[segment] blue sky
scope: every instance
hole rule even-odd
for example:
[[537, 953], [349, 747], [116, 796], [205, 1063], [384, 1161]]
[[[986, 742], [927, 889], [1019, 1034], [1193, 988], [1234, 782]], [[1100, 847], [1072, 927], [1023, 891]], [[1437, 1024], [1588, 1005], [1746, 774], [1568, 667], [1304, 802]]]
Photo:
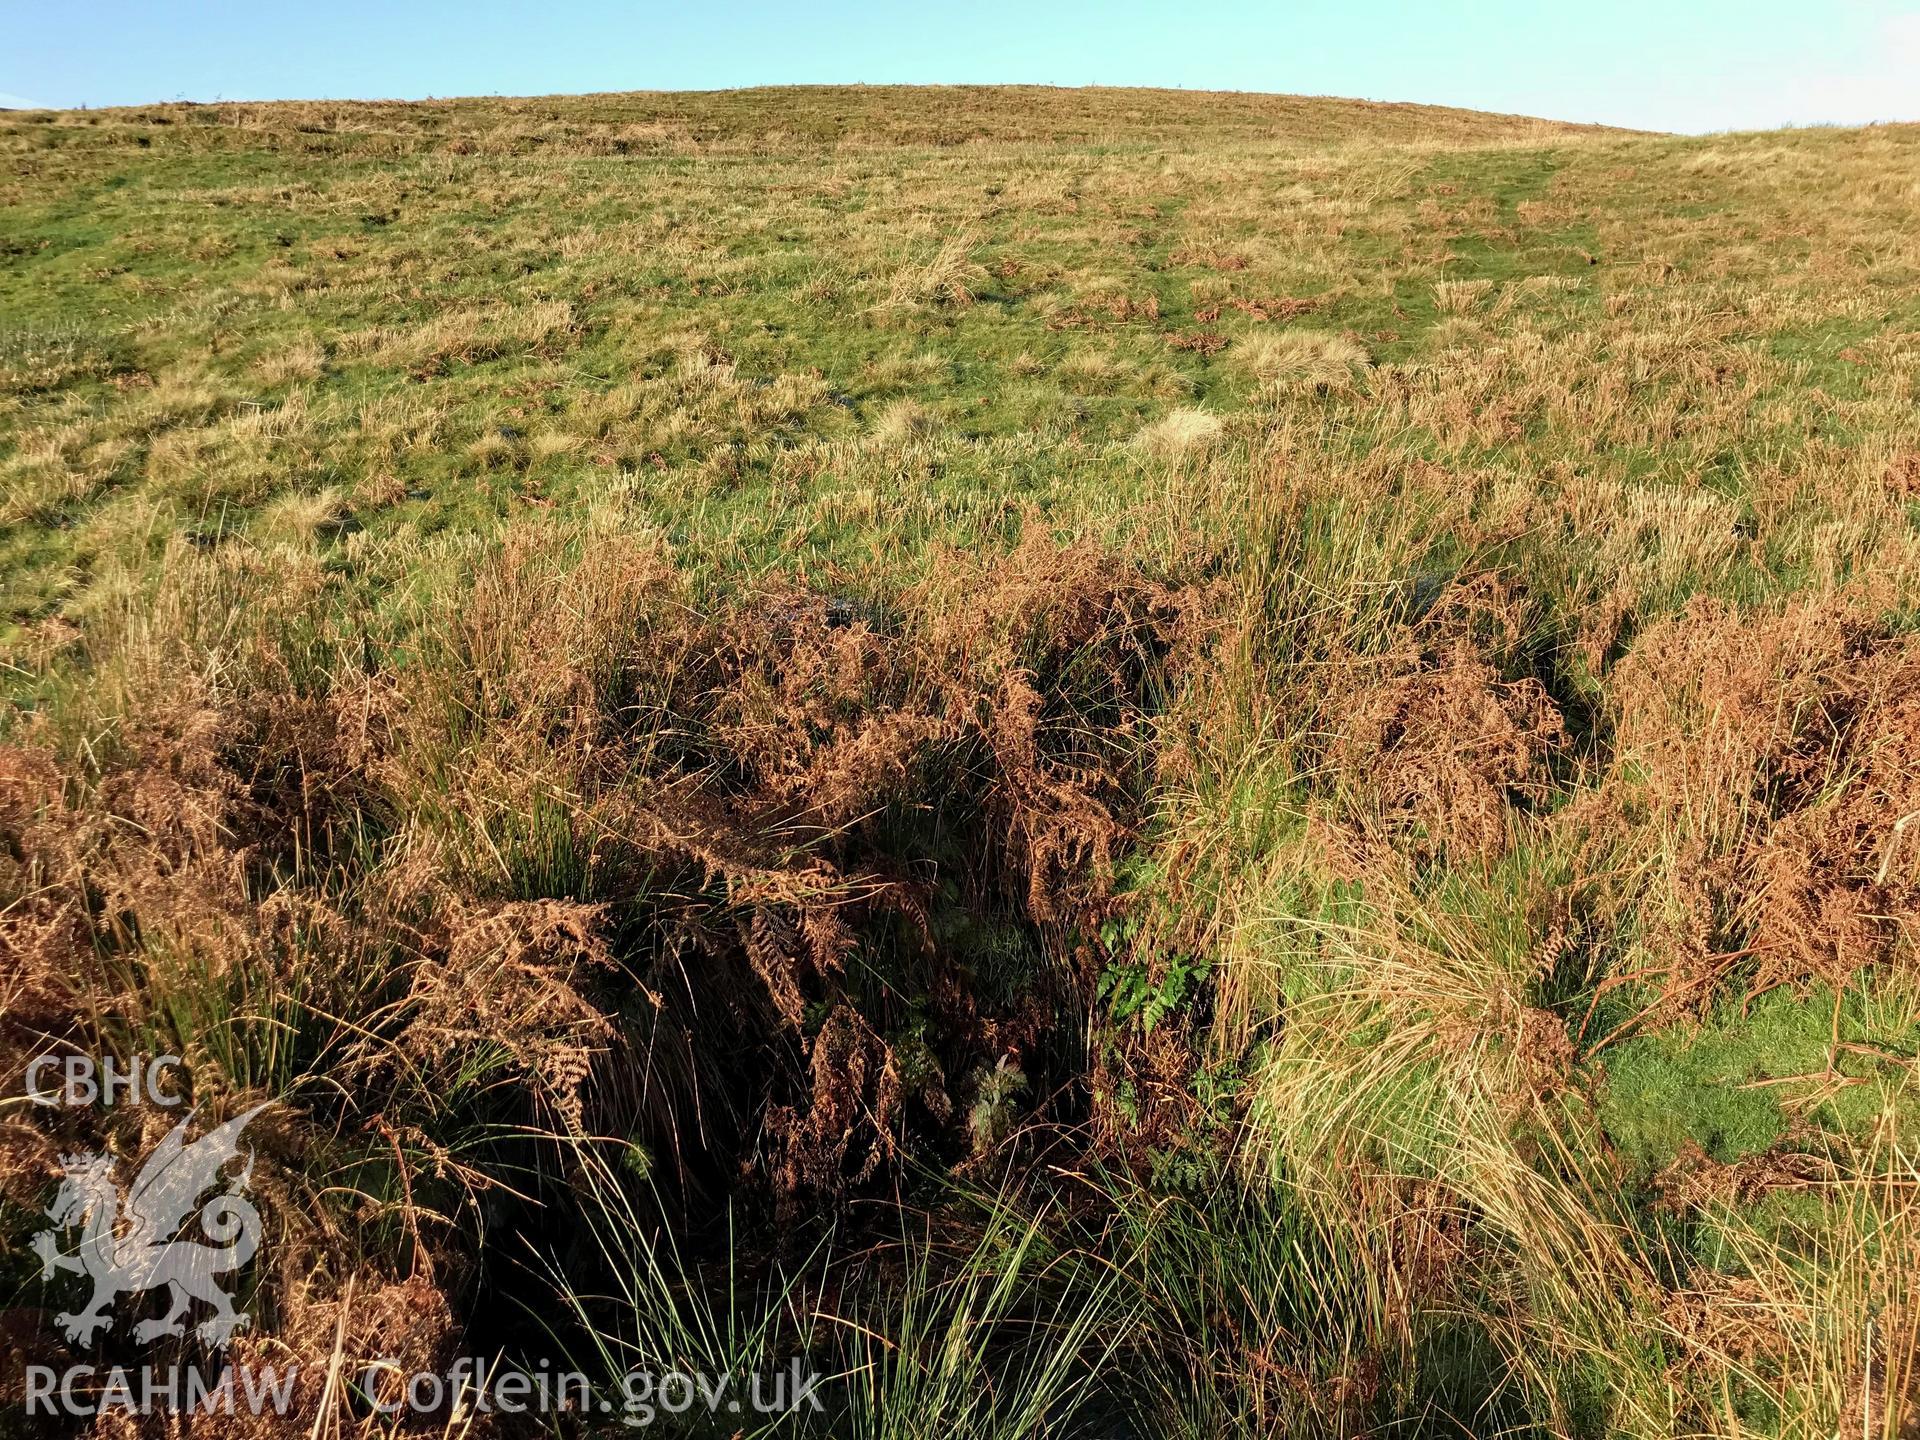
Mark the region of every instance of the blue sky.
[[1920, 118], [1920, 0], [1538, 0], [1455, 0], [1429, 4], [1326, 0], [1172, 4], [1130, 0], [983, 0], [965, 5], [881, 4], [871, 0], [710, 0], [672, 4], [571, 0], [516, 5], [493, 0], [281, 0], [272, 4], [0, 0], [0, 104], [99, 105], [172, 99], [363, 98], [729, 87], [772, 83], [1027, 82], [1241, 89], [1415, 101], [1685, 131]]

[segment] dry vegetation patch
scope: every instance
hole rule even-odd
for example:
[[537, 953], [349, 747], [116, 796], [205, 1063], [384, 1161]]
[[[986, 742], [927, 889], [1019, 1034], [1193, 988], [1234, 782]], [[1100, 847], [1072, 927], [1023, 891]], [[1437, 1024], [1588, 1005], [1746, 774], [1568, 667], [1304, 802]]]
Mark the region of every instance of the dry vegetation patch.
[[1703, 601], [1640, 636], [1620, 670], [1619, 751], [1644, 778], [1621, 789], [1627, 804], [1645, 804], [1666, 849], [1666, 890], [1653, 898], [1654, 952], [1671, 958], [1667, 989], [1679, 1004], [1706, 1005], [1718, 980], [1737, 966], [1754, 994], [1782, 983], [1845, 986], [1860, 968], [1896, 959], [1911, 963], [1920, 857], [1913, 831], [1920, 808], [1920, 753], [1913, 748], [1920, 707], [1920, 652], [1911, 636], [1891, 634], [1864, 598], [1839, 596], [1791, 602], [1780, 614], [1747, 615]]

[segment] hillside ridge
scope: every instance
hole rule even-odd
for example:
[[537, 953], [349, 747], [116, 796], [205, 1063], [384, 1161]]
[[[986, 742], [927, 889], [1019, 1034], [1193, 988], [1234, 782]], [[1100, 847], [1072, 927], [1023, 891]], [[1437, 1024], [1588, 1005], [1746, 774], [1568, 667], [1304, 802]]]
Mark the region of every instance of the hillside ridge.
[[954, 145], [987, 142], [1089, 143], [1257, 140], [1463, 141], [1645, 133], [1609, 127], [1416, 103], [1242, 91], [1192, 91], [1136, 87], [1009, 85], [799, 85], [704, 91], [639, 91], [531, 97], [445, 97], [410, 100], [314, 100], [176, 102], [85, 110], [15, 111], [0, 118], [0, 125], [191, 125], [384, 132], [471, 139], [535, 122], [556, 132], [549, 140], [719, 143], [740, 141]]

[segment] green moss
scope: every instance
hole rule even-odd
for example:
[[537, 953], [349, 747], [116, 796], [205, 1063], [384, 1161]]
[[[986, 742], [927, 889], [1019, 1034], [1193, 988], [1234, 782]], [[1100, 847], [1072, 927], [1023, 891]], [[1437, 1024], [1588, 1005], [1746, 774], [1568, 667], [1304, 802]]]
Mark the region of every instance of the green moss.
[[[1624, 1041], [1605, 1051], [1599, 1110], [1606, 1132], [1644, 1177], [1672, 1161], [1690, 1141], [1718, 1161], [1731, 1162], [1789, 1140], [1803, 1126], [1862, 1135], [1890, 1103], [1911, 1112], [1913, 1097], [1901, 1097], [1900, 1050], [1890, 1051], [1892, 1062], [1844, 1049], [1834, 1058], [1841, 1083], [1826, 1082], [1835, 1008], [1831, 990], [1815, 989], [1803, 996], [1779, 988], [1746, 1005], [1726, 1000], [1700, 1026], [1676, 1025]], [[1888, 1035], [1860, 996], [1849, 993], [1840, 1012], [1841, 1045], [1910, 1044], [1911, 1036]]]

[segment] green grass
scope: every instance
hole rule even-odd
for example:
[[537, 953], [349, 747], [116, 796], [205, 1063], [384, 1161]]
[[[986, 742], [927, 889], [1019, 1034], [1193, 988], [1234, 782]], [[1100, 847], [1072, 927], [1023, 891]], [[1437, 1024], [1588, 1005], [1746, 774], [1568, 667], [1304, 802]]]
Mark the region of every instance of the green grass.
[[1848, 997], [1840, 1012], [1840, 1043], [1880, 1050], [1880, 1056], [1856, 1052], [1832, 1056], [1838, 1080], [1828, 1074], [1835, 997], [1817, 990], [1803, 996], [1777, 990], [1749, 1004], [1726, 1003], [1697, 1030], [1675, 1029], [1624, 1040], [1606, 1054], [1600, 1115], [1612, 1140], [1644, 1176], [1670, 1164], [1690, 1142], [1721, 1163], [1733, 1163], [1814, 1131], [1866, 1136], [1890, 1106], [1910, 1126], [1913, 1098], [1900, 1070], [1910, 1038], [1902, 1021], [1891, 1034], [1868, 1019], [1866, 997]]

